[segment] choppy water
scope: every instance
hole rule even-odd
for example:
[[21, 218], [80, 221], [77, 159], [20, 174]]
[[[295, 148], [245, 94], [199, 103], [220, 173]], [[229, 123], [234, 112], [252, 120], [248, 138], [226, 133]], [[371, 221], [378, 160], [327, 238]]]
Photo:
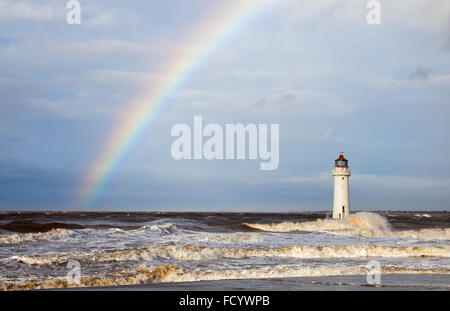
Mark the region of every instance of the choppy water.
[[[157, 282], [176, 282], [233, 279], [251, 279], [365, 274], [368, 270], [367, 263], [371, 260], [379, 261], [383, 274], [441, 274], [450, 276], [450, 212], [431, 213], [415, 212], [355, 213], [345, 220], [329, 220], [327, 213], [279, 214], [233, 213], [176, 213], [58, 212], [0, 212], [0, 289], [24, 289], [75, 286], [99, 286], [130, 285]], [[66, 266], [71, 259], [80, 262], [81, 284], [68, 284], [66, 276], [71, 269]]]

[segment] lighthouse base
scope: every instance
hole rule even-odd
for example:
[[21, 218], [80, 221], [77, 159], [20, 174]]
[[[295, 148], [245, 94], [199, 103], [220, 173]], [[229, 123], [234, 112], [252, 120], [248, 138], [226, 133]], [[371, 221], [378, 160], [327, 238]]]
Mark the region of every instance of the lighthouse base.
[[333, 213], [333, 219], [343, 219], [349, 216], [349, 210], [344, 207], [346, 206], [343, 206], [341, 211], [334, 210]]

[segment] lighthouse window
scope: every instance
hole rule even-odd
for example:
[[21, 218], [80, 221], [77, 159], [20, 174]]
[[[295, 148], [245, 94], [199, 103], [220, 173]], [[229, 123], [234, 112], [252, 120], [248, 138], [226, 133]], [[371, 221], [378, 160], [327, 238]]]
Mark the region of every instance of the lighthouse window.
[[344, 177], [342, 177], [342, 180], [344, 180]]
[[348, 161], [346, 160], [336, 160], [335, 162], [335, 166], [340, 167], [348, 167]]

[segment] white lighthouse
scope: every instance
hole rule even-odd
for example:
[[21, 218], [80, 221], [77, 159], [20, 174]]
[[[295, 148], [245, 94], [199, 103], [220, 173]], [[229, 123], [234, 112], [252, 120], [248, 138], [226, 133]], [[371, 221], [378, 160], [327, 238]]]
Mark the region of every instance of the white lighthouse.
[[341, 153], [338, 159], [335, 160], [335, 165], [332, 173], [334, 177], [334, 193], [333, 214], [333, 218], [338, 219], [342, 219], [346, 217], [350, 214], [349, 191], [349, 179], [351, 172], [348, 166], [348, 160], [345, 159], [342, 153]]

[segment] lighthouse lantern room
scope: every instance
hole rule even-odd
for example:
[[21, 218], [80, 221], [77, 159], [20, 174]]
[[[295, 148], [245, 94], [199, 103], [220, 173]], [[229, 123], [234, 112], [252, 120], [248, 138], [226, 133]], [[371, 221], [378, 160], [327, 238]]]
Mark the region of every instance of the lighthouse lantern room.
[[342, 219], [346, 217], [350, 214], [349, 191], [349, 179], [351, 172], [348, 166], [348, 160], [344, 158], [343, 153], [341, 153], [338, 159], [335, 160], [335, 165], [333, 169], [332, 173], [334, 177], [334, 191], [333, 214], [333, 218], [338, 219]]

